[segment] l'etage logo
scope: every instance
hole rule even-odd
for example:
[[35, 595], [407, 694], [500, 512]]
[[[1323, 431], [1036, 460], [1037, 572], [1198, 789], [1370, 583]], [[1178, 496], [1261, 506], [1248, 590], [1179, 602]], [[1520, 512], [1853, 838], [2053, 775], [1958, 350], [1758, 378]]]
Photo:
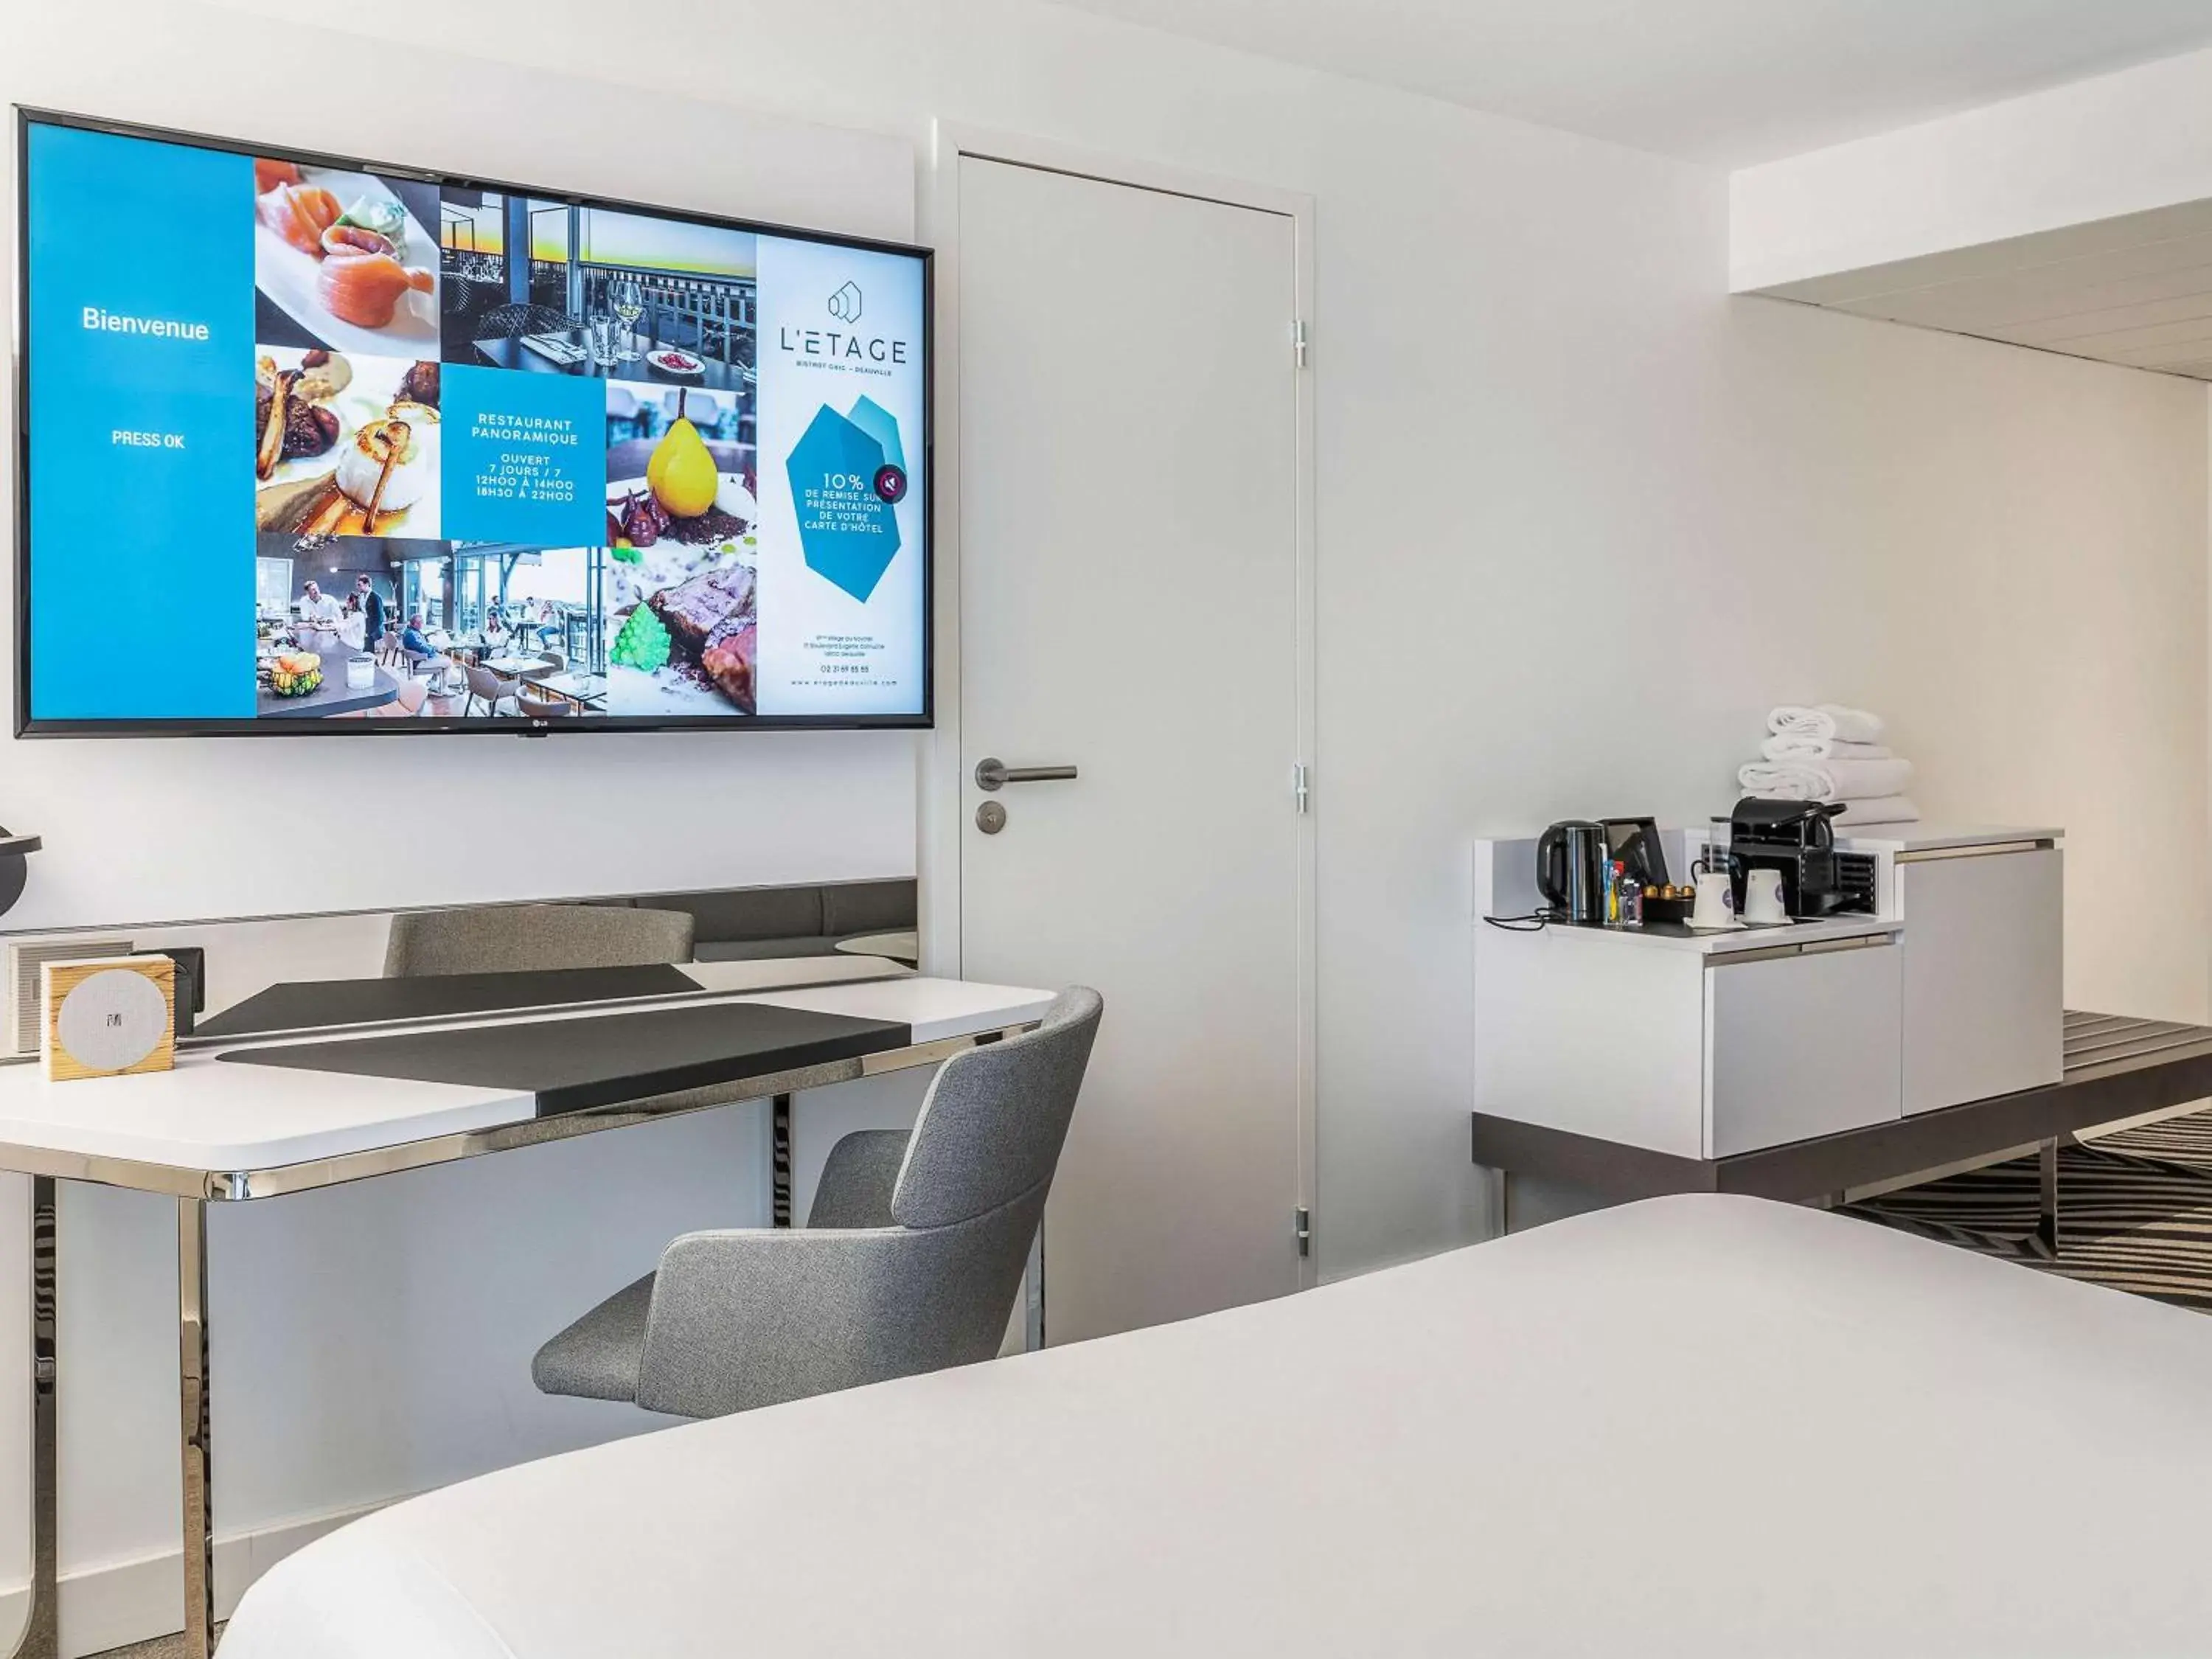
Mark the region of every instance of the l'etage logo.
[[786, 324], [779, 328], [778, 348], [795, 357], [841, 365], [847, 362], [902, 367], [908, 362], [908, 343], [903, 339], [861, 333], [854, 328], [864, 314], [865, 297], [858, 284], [848, 279], [824, 299], [824, 308], [830, 318], [845, 325], [844, 329], [794, 327]]

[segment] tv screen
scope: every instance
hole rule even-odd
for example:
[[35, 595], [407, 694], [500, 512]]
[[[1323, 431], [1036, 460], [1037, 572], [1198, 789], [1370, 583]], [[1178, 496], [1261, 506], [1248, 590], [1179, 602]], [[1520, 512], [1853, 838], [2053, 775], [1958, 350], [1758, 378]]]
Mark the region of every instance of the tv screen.
[[930, 266], [928, 252], [284, 149], [19, 109], [17, 731], [37, 734], [927, 726], [930, 705]]

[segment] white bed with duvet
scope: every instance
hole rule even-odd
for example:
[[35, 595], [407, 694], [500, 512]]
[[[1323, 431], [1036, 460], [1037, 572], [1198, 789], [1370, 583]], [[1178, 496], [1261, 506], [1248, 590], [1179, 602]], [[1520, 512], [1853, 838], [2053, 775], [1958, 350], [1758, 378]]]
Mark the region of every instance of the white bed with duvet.
[[781, 1659], [1530, 1655], [2166, 1655], [2212, 1649], [2205, 1507], [2212, 1486], [2212, 1320], [1825, 1214], [1743, 1199], [1699, 1196], [1629, 1205], [1276, 1302], [1176, 1325], [662, 1431], [507, 1470], [404, 1503], [349, 1526], [279, 1565], [247, 1593], [222, 1645], [222, 1659]]

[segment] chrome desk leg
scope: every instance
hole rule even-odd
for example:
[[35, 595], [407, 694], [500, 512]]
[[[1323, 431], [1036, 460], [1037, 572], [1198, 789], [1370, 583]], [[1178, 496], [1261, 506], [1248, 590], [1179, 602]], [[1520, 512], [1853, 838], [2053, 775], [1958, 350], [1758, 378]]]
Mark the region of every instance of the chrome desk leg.
[[1034, 1352], [1046, 1346], [1044, 1258], [1044, 1226], [1041, 1220], [1033, 1240], [1024, 1274], [1025, 1306], [1024, 1310], [1024, 1350]]
[[32, 1177], [32, 1346], [33, 1405], [31, 1534], [32, 1568], [26, 1620], [13, 1659], [58, 1659], [57, 1406], [57, 1202], [53, 1177]]
[[2055, 1256], [2059, 1247], [2060, 1237], [2058, 1218], [2058, 1139], [2053, 1138], [2041, 1141], [2039, 1151], [2039, 1207], [2038, 1231], [2042, 1243]]
[[215, 1622], [208, 1357], [206, 1206], [204, 1200], [185, 1198], [178, 1200], [178, 1239], [184, 1580], [185, 1597], [183, 1652], [188, 1659], [207, 1659], [212, 1649]]

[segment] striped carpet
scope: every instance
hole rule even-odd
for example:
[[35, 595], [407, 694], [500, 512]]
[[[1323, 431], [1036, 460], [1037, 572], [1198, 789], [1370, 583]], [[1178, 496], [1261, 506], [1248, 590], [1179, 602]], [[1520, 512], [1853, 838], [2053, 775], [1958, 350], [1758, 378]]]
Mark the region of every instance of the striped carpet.
[[1917, 1234], [2180, 1305], [2212, 1312], [2212, 1109], [2203, 1110], [2102, 1137], [2090, 1144], [2061, 1148], [2059, 1178], [2060, 1243], [2055, 1257], [2038, 1237], [2039, 1169], [2033, 1155], [1852, 1204], [1847, 1212]]

